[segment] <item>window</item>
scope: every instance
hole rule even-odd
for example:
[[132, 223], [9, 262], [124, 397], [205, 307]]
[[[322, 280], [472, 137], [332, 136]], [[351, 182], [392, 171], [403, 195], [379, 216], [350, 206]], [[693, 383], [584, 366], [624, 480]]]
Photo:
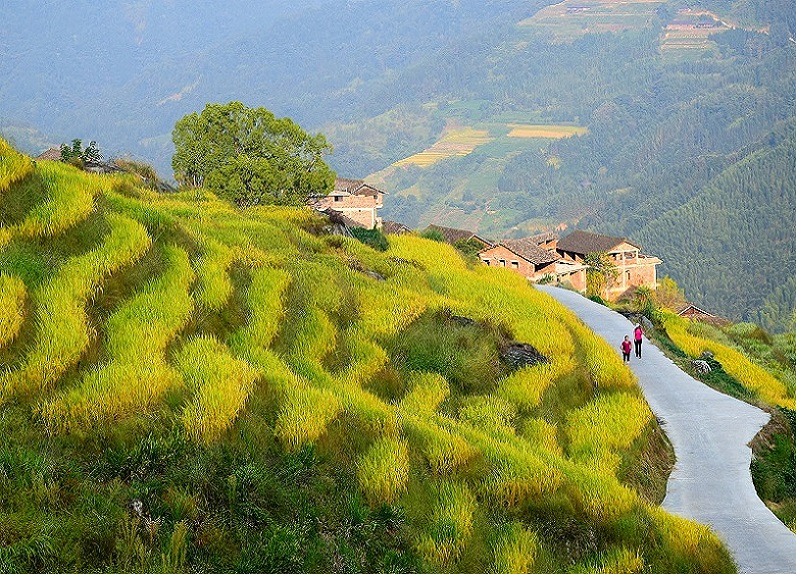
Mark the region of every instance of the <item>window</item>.
[[501, 259], [499, 260], [500, 266], [505, 267], [506, 265], [506, 261], [505, 259]]
[[486, 259], [481, 260], [488, 266], [490, 265], [490, 260]]
[[519, 269], [519, 262], [517, 261], [511, 261], [511, 265], [512, 269]]
[[626, 272], [626, 281], [629, 282], [630, 282], [631, 276], [631, 274], [629, 270], [627, 271]]

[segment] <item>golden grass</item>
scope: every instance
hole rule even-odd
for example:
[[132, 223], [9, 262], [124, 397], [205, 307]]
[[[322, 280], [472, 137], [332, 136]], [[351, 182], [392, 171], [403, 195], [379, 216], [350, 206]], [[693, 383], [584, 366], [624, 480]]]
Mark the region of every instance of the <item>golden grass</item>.
[[54, 236], [63, 232], [86, 218], [94, 209], [94, 197], [104, 189], [107, 184], [100, 176], [84, 173], [75, 168], [59, 162], [45, 162], [38, 164], [36, 169], [44, 184], [46, 200], [33, 207], [22, 222], [7, 229], [12, 236], [28, 239], [39, 237]]
[[570, 462], [562, 465], [565, 482], [563, 488], [567, 493], [570, 499], [582, 513], [592, 520], [601, 524], [611, 524], [621, 517], [629, 513], [642, 504], [638, 496], [634, 491], [623, 485], [612, 474], [598, 472], [595, 468]]
[[24, 307], [27, 296], [27, 291], [24, 282], [17, 277], [5, 274], [0, 272], [0, 348], [10, 343], [16, 336], [21, 328], [25, 318], [24, 313]]
[[441, 564], [447, 564], [457, 559], [463, 551], [467, 542], [473, 532], [473, 516], [477, 506], [476, 499], [465, 484], [457, 482], [445, 482], [437, 487], [436, 500], [430, 511], [430, 520], [423, 533], [418, 538], [415, 545], [419, 554], [429, 561]]
[[233, 285], [228, 273], [228, 269], [235, 259], [235, 251], [221, 243], [198, 233], [193, 236], [204, 251], [193, 264], [197, 277], [197, 286], [195, 294], [197, 303], [212, 311], [219, 311], [228, 301], [233, 291]]
[[588, 133], [588, 129], [584, 127], [565, 125], [524, 124], [507, 124], [510, 129], [507, 137], [522, 138], [530, 138], [561, 139], [576, 136], [584, 135]]
[[23, 179], [33, 171], [33, 165], [29, 157], [19, 153], [15, 150], [4, 140], [0, 137], [0, 194], [9, 190], [12, 185]]
[[489, 574], [529, 574], [533, 572], [533, 568], [539, 549], [539, 543], [538, 536], [533, 532], [525, 528], [522, 524], [512, 523], [503, 528], [492, 547], [492, 553], [493, 559], [489, 569]]
[[82, 255], [68, 259], [46, 282], [31, 293], [31, 298], [36, 307], [35, 317], [36, 331], [35, 343], [28, 351], [19, 370], [0, 375], [0, 397], [15, 391], [37, 391], [51, 385], [71, 366], [77, 361], [89, 343], [90, 334], [84, 307], [87, 301], [98, 288], [104, 278], [125, 264], [135, 261], [150, 247], [150, 239], [145, 230], [139, 223], [120, 215], [108, 214], [107, 220], [110, 230], [100, 246]]
[[409, 478], [409, 446], [406, 441], [393, 438], [381, 438], [376, 441], [361, 458], [357, 466], [357, 477], [360, 487], [370, 504], [376, 505], [393, 503], [405, 489]]
[[404, 397], [401, 402], [400, 409], [406, 413], [425, 416], [429, 416], [433, 414], [450, 394], [450, 388], [447, 382], [441, 375], [434, 373], [418, 372], [411, 375], [411, 390]]
[[652, 413], [644, 400], [637, 396], [633, 396], [626, 393], [602, 394], [583, 407], [570, 412], [567, 417], [566, 433], [569, 440], [569, 453], [576, 460], [586, 462], [604, 470], [614, 473], [618, 470], [619, 458], [614, 451], [628, 448], [640, 435], [652, 419]]
[[247, 363], [232, 356], [227, 348], [216, 340], [208, 337], [200, 337], [190, 341], [182, 347], [176, 357], [177, 370], [181, 373], [188, 389], [194, 392], [194, 397], [182, 412], [181, 419], [189, 437], [199, 442], [209, 443], [218, 439], [233, 423], [237, 416], [244, 407], [258, 377], [258, 372]]
[[428, 464], [429, 470], [434, 474], [440, 476], [451, 476], [468, 463], [478, 453], [477, 449], [461, 436], [439, 425], [433, 417], [410, 415], [405, 414], [400, 418], [403, 430], [420, 451]]
[[639, 555], [638, 551], [634, 551], [627, 548], [614, 549], [602, 554], [588, 566], [577, 566], [569, 571], [570, 574], [638, 574], [647, 571], [643, 558]]

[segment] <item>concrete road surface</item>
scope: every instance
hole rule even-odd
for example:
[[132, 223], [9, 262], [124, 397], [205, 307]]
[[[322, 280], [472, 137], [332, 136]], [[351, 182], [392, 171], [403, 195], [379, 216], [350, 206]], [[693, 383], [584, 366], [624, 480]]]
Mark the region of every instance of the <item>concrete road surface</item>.
[[[710, 525], [731, 551], [741, 572], [759, 574], [796, 574], [796, 536], [758, 499], [750, 474], [751, 452], [748, 444], [769, 419], [769, 415], [758, 408], [713, 390], [682, 371], [645, 338], [640, 359], [631, 356], [631, 367], [637, 376], [644, 395], [673, 445], [676, 457], [675, 467], [670, 477], [663, 507], [673, 513]], [[575, 312], [590, 328], [603, 337], [620, 353], [619, 345], [625, 334], [633, 338], [633, 325], [623, 316], [576, 293], [555, 287], [538, 286]]]

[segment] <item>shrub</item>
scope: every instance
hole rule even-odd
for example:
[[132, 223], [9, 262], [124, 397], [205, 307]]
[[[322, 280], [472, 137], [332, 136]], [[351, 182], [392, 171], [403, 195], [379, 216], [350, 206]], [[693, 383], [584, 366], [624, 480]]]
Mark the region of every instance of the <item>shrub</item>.
[[386, 251], [389, 247], [389, 243], [385, 235], [378, 229], [367, 229], [359, 227], [353, 227], [349, 229], [354, 238], [378, 251]]

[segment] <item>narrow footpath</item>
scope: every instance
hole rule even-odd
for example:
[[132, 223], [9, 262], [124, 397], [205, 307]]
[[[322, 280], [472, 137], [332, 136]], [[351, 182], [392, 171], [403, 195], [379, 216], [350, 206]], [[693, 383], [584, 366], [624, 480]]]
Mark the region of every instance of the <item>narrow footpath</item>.
[[[732, 552], [741, 573], [760, 574], [796, 574], [796, 537], [763, 503], [756, 494], [750, 473], [751, 451], [748, 444], [769, 419], [769, 415], [758, 408], [713, 390], [685, 373], [645, 338], [640, 360], [632, 356], [630, 365], [637, 376], [644, 395], [673, 445], [677, 462], [668, 482], [667, 493], [662, 506], [670, 512], [710, 525]], [[623, 316], [576, 293], [555, 287], [538, 286], [576, 313], [591, 329], [604, 338], [620, 353], [619, 344], [625, 335], [632, 335], [633, 325]]]

